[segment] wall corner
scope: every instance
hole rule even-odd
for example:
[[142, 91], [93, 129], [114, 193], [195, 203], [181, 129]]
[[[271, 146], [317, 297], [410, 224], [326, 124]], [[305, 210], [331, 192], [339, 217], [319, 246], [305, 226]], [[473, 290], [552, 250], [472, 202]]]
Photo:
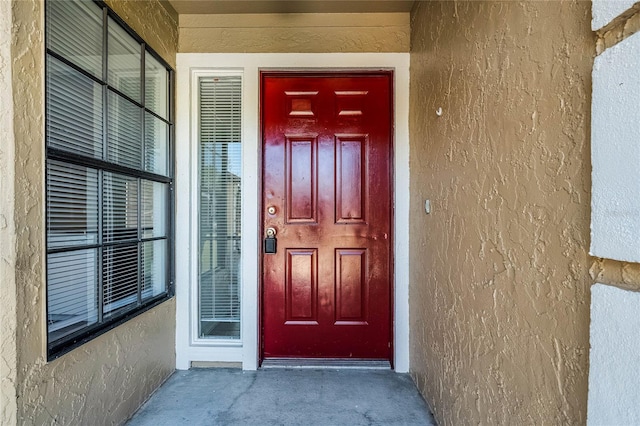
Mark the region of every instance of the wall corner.
[[17, 355], [16, 332], [17, 328], [15, 266], [16, 266], [14, 208], [14, 177], [15, 165], [13, 109], [12, 62], [6, 58], [11, 58], [12, 26], [12, 2], [0, 1], [0, 128], [5, 129], [0, 134], [0, 242], [0, 280], [1, 284], [0, 289], [0, 425], [17, 425]]

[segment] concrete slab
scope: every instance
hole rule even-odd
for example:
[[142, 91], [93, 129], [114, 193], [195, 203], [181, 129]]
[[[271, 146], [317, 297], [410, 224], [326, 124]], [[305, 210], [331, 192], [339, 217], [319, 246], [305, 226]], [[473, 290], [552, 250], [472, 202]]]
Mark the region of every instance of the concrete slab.
[[186, 371], [177, 371], [128, 422], [128, 426], [222, 425], [436, 425], [426, 404], [408, 375], [379, 370], [279, 369], [244, 371], [237, 369], [193, 369]]

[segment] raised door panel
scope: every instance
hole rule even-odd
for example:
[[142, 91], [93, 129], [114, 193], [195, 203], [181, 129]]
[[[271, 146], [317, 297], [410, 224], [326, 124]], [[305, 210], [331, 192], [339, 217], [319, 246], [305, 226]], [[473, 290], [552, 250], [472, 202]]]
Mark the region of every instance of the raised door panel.
[[287, 223], [317, 223], [317, 187], [318, 183], [317, 172], [317, 137], [289, 136], [286, 139], [286, 152], [287, 174], [286, 178], [287, 210]]
[[336, 274], [335, 292], [336, 304], [336, 325], [366, 325], [367, 311], [367, 296], [368, 292], [366, 274], [367, 264], [366, 253], [366, 249], [336, 249], [336, 264], [335, 268]]
[[365, 183], [367, 179], [366, 172], [366, 135], [339, 135], [335, 137], [336, 152], [335, 183], [336, 205], [336, 223], [365, 223], [366, 189]]
[[317, 285], [318, 281], [317, 272], [317, 249], [286, 249], [286, 282], [285, 286], [286, 310], [286, 324], [294, 324], [317, 325]]

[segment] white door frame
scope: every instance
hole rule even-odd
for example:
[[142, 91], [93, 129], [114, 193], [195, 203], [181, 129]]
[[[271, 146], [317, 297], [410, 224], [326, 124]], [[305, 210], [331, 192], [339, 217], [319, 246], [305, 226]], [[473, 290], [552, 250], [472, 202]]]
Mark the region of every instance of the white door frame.
[[[182, 53], [177, 55], [175, 181], [176, 205], [176, 369], [189, 369], [192, 362], [226, 362], [241, 363], [244, 370], [257, 370], [259, 355], [259, 337], [260, 242], [259, 181], [261, 174], [260, 151], [260, 120], [259, 109], [260, 71], [265, 69], [292, 70], [394, 70], [394, 324], [393, 322], [395, 372], [409, 372], [409, 305], [408, 301], [409, 263], [409, 53], [323, 53], [319, 54], [277, 53], [270, 54], [258, 53], [232, 54], [202, 53]], [[243, 167], [242, 173], [241, 336], [240, 341], [205, 341], [197, 339], [197, 310], [192, 309], [197, 301], [198, 196], [197, 191], [197, 92], [194, 85], [199, 75], [210, 75], [218, 73], [239, 72], [243, 75], [242, 114], [242, 145]]]

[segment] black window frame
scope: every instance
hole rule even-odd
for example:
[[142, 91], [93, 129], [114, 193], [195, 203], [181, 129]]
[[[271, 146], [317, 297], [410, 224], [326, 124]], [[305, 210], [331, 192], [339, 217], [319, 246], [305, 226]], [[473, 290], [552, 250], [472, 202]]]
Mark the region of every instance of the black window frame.
[[[143, 148], [146, 136], [145, 119], [148, 113], [168, 126], [166, 176], [144, 170], [144, 151], [141, 169], [133, 168], [110, 162], [106, 156], [100, 159], [48, 146], [49, 134], [48, 125], [45, 125], [45, 171], [44, 176], [45, 202], [46, 285], [45, 307], [47, 350], [47, 360], [51, 361], [82, 345], [172, 298], [175, 294], [175, 194], [174, 187], [175, 165], [175, 70], [104, 2], [95, 0], [75, 0], [79, 2], [93, 4], [102, 11], [102, 74], [99, 78], [50, 48], [49, 41], [48, 15], [52, 2], [62, 0], [48, 0], [45, 4], [45, 121], [49, 120], [47, 83], [49, 74], [48, 59], [53, 58], [100, 85], [102, 92], [102, 144], [106, 151], [108, 135], [108, 114], [107, 99], [109, 91], [133, 104], [141, 110], [140, 141]], [[97, 263], [101, 272], [104, 260], [103, 248], [138, 246], [137, 265], [138, 274], [137, 283], [138, 300], [135, 306], [104, 319], [102, 313], [105, 302], [102, 296], [105, 278], [102, 272], [97, 274], [99, 319], [96, 323], [82, 328], [59, 339], [51, 341], [49, 314], [49, 254], [77, 251], [79, 246], [49, 247], [49, 211], [48, 207], [49, 189], [47, 178], [50, 160], [97, 170], [102, 177], [104, 173], [112, 173], [137, 179], [139, 189], [143, 180], [165, 184], [167, 188], [166, 207], [166, 232], [164, 237], [142, 237], [142, 222], [137, 222], [137, 238], [123, 243], [117, 241], [105, 242], [101, 236], [96, 244], [82, 246], [83, 249], [97, 248]], [[140, 101], [136, 101], [109, 84], [108, 67], [108, 24], [109, 18], [140, 44], [141, 78]], [[143, 243], [166, 239], [165, 291], [143, 301], [140, 295], [144, 284], [142, 250]], [[167, 106], [166, 119], [145, 105], [145, 82], [146, 70], [145, 61], [147, 52], [167, 70]], [[98, 216], [103, 214], [102, 199], [105, 191], [101, 182], [98, 187]], [[98, 234], [104, 234], [103, 219], [99, 218]], [[138, 205], [138, 220], [141, 213]]]

